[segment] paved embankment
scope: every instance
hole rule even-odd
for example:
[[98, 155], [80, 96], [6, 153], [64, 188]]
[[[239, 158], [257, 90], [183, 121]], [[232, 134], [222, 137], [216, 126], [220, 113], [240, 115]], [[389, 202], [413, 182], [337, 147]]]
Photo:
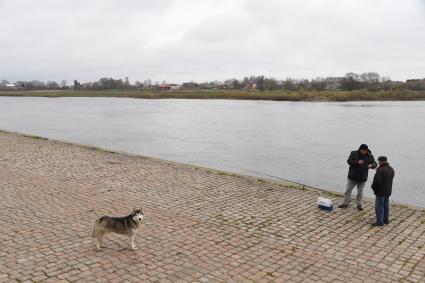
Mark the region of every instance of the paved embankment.
[[[316, 209], [315, 200], [320, 193], [340, 202], [340, 196], [311, 190], [303, 190], [279, 183], [144, 157], [120, 154], [64, 143], [22, 136], [9, 133], [0, 133], [0, 282], [19, 281], [57, 282], [61, 281], [104, 282], [290, 282], [425, 282], [425, 211], [398, 205], [392, 206], [390, 225], [380, 228], [371, 228], [369, 224], [373, 219], [373, 204], [367, 200], [364, 213], [351, 208], [327, 213]], [[132, 251], [127, 248], [126, 237], [110, 235], [106, 237], [104, 250], [98, 252], [89, 236], [95, 219], [103, 215], [122, 215], [139, 206], [144, 208], [145, 220], [135, 241], [140, 250]]]

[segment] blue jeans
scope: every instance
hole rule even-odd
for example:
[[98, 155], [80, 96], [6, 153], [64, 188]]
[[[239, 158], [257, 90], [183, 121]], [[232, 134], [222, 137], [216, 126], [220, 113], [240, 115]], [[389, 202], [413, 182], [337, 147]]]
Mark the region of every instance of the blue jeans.
[[384, 225], [384, 223], [388, 223], [389, 219], [389, 196], [376, 196], [375, 201], [376, 222], [376, 223], [380, 225]]

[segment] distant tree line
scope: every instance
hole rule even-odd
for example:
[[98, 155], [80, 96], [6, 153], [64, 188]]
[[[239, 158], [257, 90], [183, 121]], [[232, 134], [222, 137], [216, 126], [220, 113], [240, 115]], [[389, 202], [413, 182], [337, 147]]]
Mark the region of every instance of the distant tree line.
[[135, 86], [131, 84], [130, 85], [129, 79], [127, 76], [124, 80], [120, 79], [106, 78], [102, 78], [97, 81], [91, 82], [81, 83], [76, 80], [74, 80], [73, 85], [73, 89], [92, 89], [96, 90], [117, 89], [127, 89], [132, 88]]
[[3, 79], [4, 80], [0, 80], [0, 89], [11, 89], [32, 90], [53, 90], [68, 89], [67, 81], [63, 80], [59, 83], [55, 81], [49, 81], [45, 82], [36, 80], [26, 81], [17, 81], [13, 83]]
[[398, 89], [425, 90], [425, 79], [412, 79], [405, 82], [393, 81], [388, 77], [384, 77], [375, 72], [367, 72], [359, 74], [350, 72], [341, 77], [328, 77], [324, 78], [320, 77], [313, 79], [295, 79], [291, 78], [279, 79], [263, 76], [251, 76], [240, 79], [233, 78], [222, 81], [215, 81], [199, 83], [191, 81], [181, 84], [169, 84], [165, 82], [160, 83], [149, 80], [130, 82], [128, 76], [123, 79], [102, 78], [97, 81], [82, 83], [74, 79], [72, 86], [68, 86], [67, 81], [63, 79], [60, 83], [53, 81], [42, 82], [37, 80], [27, 81], [18, 81], [11, 83], [6, 80], [0, 80], [0, 89], [45, 90], [58, 90], [63, 89], [86, 90], [130, 89], [166, 90], [171, 89], [239, 89], [265, 91], [286, 90], [290, 91], [301, 90], [314, 90], [318, 91], [327, 90], [343, 90], [350, 91], [363, 89], [372, 90], [393, 90]]

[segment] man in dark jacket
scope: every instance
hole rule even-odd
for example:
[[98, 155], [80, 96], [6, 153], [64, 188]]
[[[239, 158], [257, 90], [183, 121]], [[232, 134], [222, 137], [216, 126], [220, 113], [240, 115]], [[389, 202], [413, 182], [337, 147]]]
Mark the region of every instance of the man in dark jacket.
[[344, 203], [339, 206], [341, 208], [347, 208], [350, 202], [352, 190], [357, 186], [357, 195], [356, 199], [357, 209], [361, 211], [363, 210], [362, 204], [363, 196], [363, 190], [367, 180], [368, 176], [368, 170], [376, 168], [377, 164], [371, 152], [366, 144], [362, 144], [357, 151], [352, 151], [347, 161], [349, 165], [348, 180], [347, 179], [346, 191], [344, 197]]
[[393, 179], [395, 175], [394, 169], [390, 166], [385, 156], [381, 156], [378, 158], [379, 166], [376, 172], [372, 184], [372, 188], [376, 197], [375, 202], [376, 222], [372, 223], [372, 226], [382, 226], [385, 224], [389, 224], [389, 198], [392, 192]]

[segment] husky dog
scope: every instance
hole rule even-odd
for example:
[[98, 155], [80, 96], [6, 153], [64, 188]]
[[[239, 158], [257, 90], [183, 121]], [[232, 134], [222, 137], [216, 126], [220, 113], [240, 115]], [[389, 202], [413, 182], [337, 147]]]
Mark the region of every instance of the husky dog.
[[135, 245], [134, 240], [136, 232], [140, 226], [140, 224], [144, 217], [142, 209], [134, 209], [128, 216], [122, 217], [116, 217], [104, 216], [96, 220], [95, 224], [93, 229], [92, 238], [96, 238], [96, 244], [98, 251], [102, 247], [104, 235], [108, 233], [112, 232], [120, 234], [128, 235], [129, 244], [132, 250], [136, 250], [137, 248]]

